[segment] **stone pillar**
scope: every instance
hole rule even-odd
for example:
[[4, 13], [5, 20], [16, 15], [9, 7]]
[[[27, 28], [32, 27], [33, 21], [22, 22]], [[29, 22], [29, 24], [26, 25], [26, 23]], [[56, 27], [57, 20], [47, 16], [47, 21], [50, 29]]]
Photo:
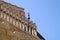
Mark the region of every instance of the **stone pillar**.
[[6, 16], [7, 16], [4, 12], [4, 18], [6, 21]]
[[29, 31], [31, 34], [31, 27], [29, 27]]
[[28, 29], [26, 25], [26, 30], [28, 33], [28, 31], [27, 28]]
[[16, 19], [16, 27], [18, 27], [18, 21]]
[[26, 26], [24, 24], [24, 31], [26, 31]]
[[10, 17], [10, 23], [12, 23], [12, 17]]
[[34, 30], [32, 28], [32, 35], [34, 35]]
[[36, 30], [34, 30], [34, 34], [36, 37], [37, 33]]
[[21, 23], [19, 21], [19, 26], [21, 30]]
[[24, 31], [24, 23], [22, 26], [22, 27]]
[[11, 18], [7, 15], [6, 21], [7, 20], [9, 23], [9, 18]]
[[20, 24], [19, 19], [18, 17], [18, 28], [20, 28]]
[[1, 18], [3, 18], [3, 13], [1, 11]]
[[17, 24], [14, 22], [16, 22], [14, 18], [13, 19], [13, 25]]

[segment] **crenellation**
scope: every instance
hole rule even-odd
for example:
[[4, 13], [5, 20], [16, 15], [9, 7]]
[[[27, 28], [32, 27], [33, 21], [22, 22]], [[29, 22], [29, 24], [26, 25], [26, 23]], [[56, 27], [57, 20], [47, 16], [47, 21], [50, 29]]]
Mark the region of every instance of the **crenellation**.
[[[37, 36], [37, 29], [36, 29], [37, 27], [36, 27], [36, 23], [33, 23], [33, 21], [30, 20], [30, 17], [29, 17], [30, 15], [28, 15], [28, 19], [25, 17], [25, 13], [23, 8], [20, 8], [10, 4], [3, 1], [0, 1], [0, 17], [1, 19], [6, 20], [2, 22], [4, 24], [5, 23], [5, 25], [9, 26], [7, 24], [9, 24], [10, 27], [10, 24], [12, 24], [12, 26], [13, 26], [20, 29], [19, 30], [21, 30], [29, 34], [29, 35], [32, 35], [32, 36]], [[11, 30], [10, 31], [8, 30], [9, 31], [8, 34], [12, 34], [13, 32], [14, 34], [17, 33], [14, 31], [12, 32], [13, 29]], [[6, 23], [5, 22], [6, 21]], [[8, 23], [7, 23], [8, 22]], [[17, 34], [16, 35], [17, 35]]]

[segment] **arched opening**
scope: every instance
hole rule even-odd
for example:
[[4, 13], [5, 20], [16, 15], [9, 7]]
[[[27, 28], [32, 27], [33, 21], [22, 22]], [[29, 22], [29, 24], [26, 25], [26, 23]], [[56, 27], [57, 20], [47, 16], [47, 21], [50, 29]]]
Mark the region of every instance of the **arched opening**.
[[26, 31], [26, 27], [24, 27], [24, 31]]
[[29, 25], [27, 29], [28, 31], [29, 33]]
[[32, 33], [32, 26], [31, 28], [31, 35]]

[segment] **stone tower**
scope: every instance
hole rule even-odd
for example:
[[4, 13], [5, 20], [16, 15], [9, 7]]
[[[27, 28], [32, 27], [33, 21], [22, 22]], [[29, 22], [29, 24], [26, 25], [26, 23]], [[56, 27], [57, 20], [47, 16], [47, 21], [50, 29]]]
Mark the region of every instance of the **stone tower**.
[[37, 32], [36, 25], [36, 24], [31, 21], [29, 15], [28, 16], [28, 20], [25, 16], [24, 8], [18, 7], [9, 3], [5, 2], [0, 0], [0, 40], [46, 40]]

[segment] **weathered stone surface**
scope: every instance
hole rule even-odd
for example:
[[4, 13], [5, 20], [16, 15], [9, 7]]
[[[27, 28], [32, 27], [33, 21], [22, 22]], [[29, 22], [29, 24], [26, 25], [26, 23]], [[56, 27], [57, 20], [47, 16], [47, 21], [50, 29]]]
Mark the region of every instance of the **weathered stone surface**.
[[27, 19], [26, 20], [24, 9], [11, 4], [3, 1], [0, 1], [0, 40], [43, 40], [39, 38], [41, 37], [38, 37], [37, 33], [36, 24], [31, 21]]
[[[41, 40], [37, 37], [33, 36], [30, 34], [23, 31], [18, 28], [15, 27], [6, 21], [0, 18], [0, 40]], [[4, 22], [4, 23], [1, 22], [5, 21]], [[8, 25], [7, 26], [7, 24], [8, 24]]]

